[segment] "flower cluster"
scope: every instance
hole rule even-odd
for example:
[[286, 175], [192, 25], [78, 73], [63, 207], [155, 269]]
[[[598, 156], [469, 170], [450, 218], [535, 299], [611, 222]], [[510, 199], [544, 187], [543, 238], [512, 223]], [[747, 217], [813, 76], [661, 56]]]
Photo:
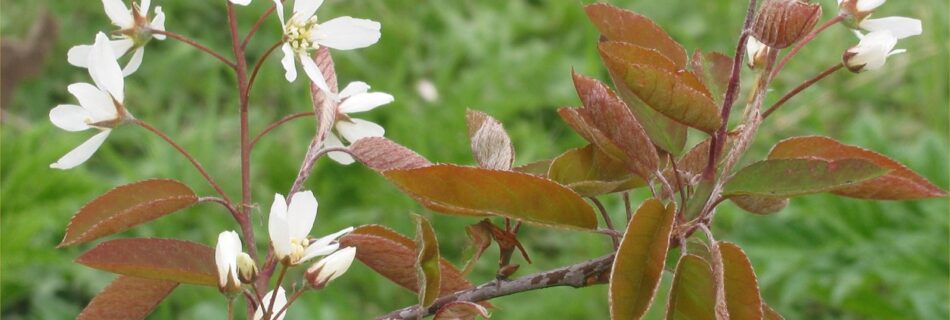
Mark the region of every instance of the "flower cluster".
[[[921, 20], [899, 16], [870, 19], [871, 14], [879, 7], [884, 4], [885, 0], [838, 0], [841, 15], [847, 18], [846, 22], [853, 28], [860, 41], [858, 45], [847, 50], [844, 54], [843, 59], [846, 67], [853, 72], [859, 72], [880, 69], [885, 63], [888, 56], [905, 52], [906, 50], [894, 50], [898, 40], [922, 34], [922, 25]], [[858, 30], [863, 30], [869, 32], [865, 35]]]

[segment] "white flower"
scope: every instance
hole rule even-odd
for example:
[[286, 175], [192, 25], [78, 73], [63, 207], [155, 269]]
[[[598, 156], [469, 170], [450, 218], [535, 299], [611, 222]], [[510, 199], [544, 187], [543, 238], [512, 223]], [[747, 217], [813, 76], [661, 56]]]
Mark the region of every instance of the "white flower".
[[340, 245], [336, 242], [337, 238], [353, 230], [351, 226], [333, 234], [311, 241], [308, 237], [317, 215], [318, 203], [311, 191], [304, 191], [294, 194], [288, 206], [282, 194], [275, 194], [274, 202], [271, 208], [268, 225], [268, 230], [275, 254], [278, 260], [288, 265], [295, 265], [306, 261], [312, 258], [329, 254], [337, 250]]
[[[153, 37], [159, 40], [164, 40], [166, 36], [159, 34], [151, 34], [150, 30], [164, 31], [165, 16], [160, 5], [155, 7], [155, 15], [151, 22], [147, 23], [147, 15], [151, 0], [142, 0], [137, 6], [133, 3], [133, 9], [128, 9], [121, 0], [102, 0], [103, 5], [106, 13], [114, 25], [120, 28], [116, 33], [116, 39], [110, 41], [110, 45], [116, 57], [122, 56], [134, 50], [132, 56], [122, 72], [125, 77], [133, 73], [141, 66], [144, 55], [144, 45]], [[87, 61], [91, 49], [91, 45], [79, 45], [71, 48], [67, 54], [68, 62], [74, 66], [88, 68]]]
[[[380, 106], [394, 101], [393, 96], [380, 92], [367, 92], [370, 88], [366, 83], [357, 81], [349, 84], [341, 91], [339, 97], [343, 100], [337, 110], [337, 120], [334, 127], [341, 137], [351, 143], [362, 138], [371, 137], [383, 137], [386, 131], [382, 126], [366, 120], [350, 117], [349, 114], [368, 111]], [[336, 162], [346, 165], [353, 163], [354, 159], [345, 152], [331, 152], [327, 155]], [[325, 142], [324, 146], [328, 148], [343, 147], [343, 143], [338, 135], [330, 132]]]
[[333, 95], [316, 63], [310, 57], [308, 53], [317, 49], [321, 46], [342, 50], [349, 50], [367, 47], [377, 42], [380, 37], [380, 23], [365, 19], [358, 19], [346, 16], [333, 19], [320, 24], [315, 14], [324, 0], [295, 0], [292, 15], [285, 22], [282, 4], [280, 0], [274, 0], [278, 16], [283, 27], [285, 42], [281, 49], [284, 55], [281, 62], [286, 71], [285, 76], [288, 81], [293, 82], [297, 76], [295, 57], [299, 58], [305, 72], [315, 85], [332, 97]]
[[889, 31], [892, 35], [898, 39], [902, 39], [913, 36], [920, 35], [922, 32], [922, 25], [921, 20], [904, 17], [895, 16], [873, 19], [864, 19], [859, 25], [860, 28], [870, 32], [881, 31]]
[[[269, 292], [261, 300], [264, 306], [258, 306], [253, 318], [255, 320], [261, 320], [263, 317], [263, 309], [271, 306], [271, 299], [274, 299], [273, 307], [271, 311], [271, 320], [282, 320], [286, 314], [286, 311], [275, 318], [273, 316], [287, 304], [287, 300], [285, 291], [282, 287], [278, 286], [277, 289]], [[276, 290], [276, 298], [271, 298], [275, 293]]]
[[60, 105], [51, 110], [49, 116], [52, 123], [63, 130], [70, 131], [81, 131], [93, 128], [101, 131], [51, 165], [50, 168], [63, 169], [69, 169], [79, 165], [88, 160], [107, 138], [112, 129], [124, 121], [133, 117], [126, 112], [123, 105], [124, 95], [124, 80], [115, 56], [109, 45], [109, 41], [106, 35], [101, 32], [97, 34], [95, 43], [91, 48], [87, 62], [89, 73], [95, 85], [84, 83], [76, 83], [68, 86], [68, 91], [76, 97], [79, 102], [79, 106], [70, 104]]
[[217, 268], [219, 290], [230, 291], [240, 290], [241, 282], [239, 278], [238, 262], [238, 257], [242, 252], [242, 244], [238, 235], [235, 231], [225, 231], [219, 234], [215, 250], [215, 261]]
[[839, 7], [843, 3], [847, 1], [849, 4], [855, 1], [855, 6], [858, 11], [863, 12], [869, 12], [874, 10], [878, 7], [884, 4], [886, 0], [838, 0]]
[[749, 67], [754, 68], [764, 62], [765, 56], [767, 52], [768, 47], [753, 36], [749, 34], [746, 46], [746, 51], [748, 59], [747, 63]]
[[317, 262], [307, 270], [305, 275], [310, 285], [316, 288], [322, 288], [328, 283], [343, 275], [351, 265], [355, 257], [356, 251], [356, 247], [349, 247], [341, 249]]
[[858, 45], [847, 50], [844, 55], [844, 63], [852, 72], [859, 72], [879, 69], [885, 64], [887, 57], [896, 54], [902, 53], [907, 51], [902, 49], [894, 50], [898, 39], [888, 31], [876, 31], [863, 36], [858, 33], [860, 40]]
[[230, 0], [230, 2], [236, 4], [244, 6], [248, 5], [251, 1], [252, 0]]

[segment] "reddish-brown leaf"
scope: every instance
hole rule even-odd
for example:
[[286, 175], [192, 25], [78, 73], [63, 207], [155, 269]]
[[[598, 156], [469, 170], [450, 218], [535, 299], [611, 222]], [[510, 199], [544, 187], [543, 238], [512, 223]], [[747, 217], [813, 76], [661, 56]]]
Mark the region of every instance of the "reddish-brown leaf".
[[464, 255], [469, 257], [463, 268], [462, 272], [463, 276], [469, 274], [473, 269], [476, 263], [484, 252], [491, 245], [493, 237], [491, 229], [482, 223], [477, 223], [465, 227], [469, 242], [466, 247]]
[[85, 205], [75, 214], [67, 228], [66, 233], [58, 247], [63, 247], [83, 243], [127, 230], [133, 227], [159, 218], [197, 203], [198, 198], [192, 190], [183, 184], [174, 180], [160, 179], [142, 181], [114, 188]]
[[541, 161], [536, 161], [519, 166], [512, 169], [514, 171], [534, 175], [539, 177], [546, 178], [551, 164], [553, 160], [539, 160]]
[[371, 137], [357, 140], [349, 148], [354, 158], [375, 171], [384, 171], [394, 169], [410, 169], [432, 165], [429, 161], [420, 155], [409, 149], [383, 137]]
[[763, 320], [784, 320], [784, 317], [782, 316], [775, 310], [767, 304], [763, 303], [762, 307], [763, 309], [764, 316]]
[[171, 281], [147, 279], [120, 275], [95, 296], [77, 317], [79, 320], [124, 320], [145, 319], [165, 297], [177, 287], [178, 283]]
[[775, 197], [786, 197], [831, 191], [843, 187], [880, 177], [890, 171], [869, 161], [861, 159], [845, 159], [829, 161], [813, 158], [807, 159], [776, 159], [760, 161], [742, 169], [729, 179], [723, 187], [723, 195], [729, 196], [744, 195], [751, 195]]
[[479, 316], [485, 319], [489, 319], [491, 316], [487, 308], [478, 304], [466, 301], [453, 301], [444, 305], [435, 313], [434, 320], [476, 320]]
[[785, 208], [789, 204], [789, 199], [780, 197], [756, 196], [749, 195], [747, 196], [735, 196], [728, 198], [739, 207], [749, 212], [757, 214], [764, 215], [775, 213]]
[[[576, 131], [599, 131], [607, 140], [594, 138], [591, 142], [595, 144], [607, 153], [625, 164], [628, 170], [645, 179], [649, 179], [657, 169], [658, 163], [658, 156], [651, 140], [625, 103], [618, 98], [610, 88], [597, 80], [574, 73], [573, 75], [575, 87], [584, 107], [576, 111], [588, 128]], [[619, 150], [621, 154], [614, 154], [612, 150]], [[578, 123], [571, 123], [572, 127]]]
[[915, 173], [905, 166], [881, 154], [856, 146], [844, 144], [830, 138], [821, 136], [806, 136], [786, 139], [775, 145], [769, 155], [769, 159], [815, 158], [831, 161], [846, 159], [862, 159], [891, 170], [887, 174], [873, 179], [834, 189], [832, 193], [848, 197], [883, 200], [905, 200], [944, 197], [947, 193], [923, 177]]
[[714, 101], [717, 105], [721, 105], [730, 80], [733, 64], [733, 58], [718, 52], [712, 52], [704, 53], [697, 49], [693, 55], [691, 62], [691, 68], [694, 73], [700, 76], [699, 78], [712, 95]]
[[107, 240], [77, 258], [75, 262], [97, 269], [125, 275], [143, 278], [210, 286], [217, 286], [217, 279], [213, 248], [192, 242], [170, 239], [142, 238]]
[[648, 18], [632, 11], [626, 10], [607, 4], [598, 3], [586, 6], [585, 10], [589, 18], [602, 35], [608, 39], [614, 41], [629, 42], [644, 47], [657, 50], [681, 68], [685, 67], [687, 56], [685, 49], [668, 35], [665, 31]]
[[494, 118], [483, 112], [471, 110], [467, 110], [466, 115], [466, 120], [472, 153], [479, 164], [483, 168], [499, 170], [510, 170], [515, 158], [515, 152], [511, 141], [502, 124]]
[[[310, 91], [312, 107], [314, 112], [318, 131], [312, 143], [322, 143], [330, 132], [336, 119], [337, 109], [337, 104], [331, 99], [315, 84], [311, 82], [310, 87]], [[332, 57], [327, 47], [321, 47], [313, 53], [313, 61], [318, 67], [332, 92], [339, 92], [338, 87], [338, 82]]]
[[417, 278], [419, 282], [418, 286], [420, 289], [418, 293], [419, 301], [421, 307], [426, 308], [430, 306], [439, 296], [441, 285], [441, 277], [440, 256], [438, 243], [435, 232], [430, 223], [427, 219], [419, 215], [414, 215], [417, 223], [416, 230], [416, 264]]
[[591, 197], [603, 194], [627, 190], [638, 187], [645, 186], [644, 180], [629, 173], [623, 164], [607, 155], [597, 147], [593, 145], [589, 145], [582, 148], [572, 149], [559, 156], [551, 163], [549, 172], [547, 176], [551, 179], [570, 188], [583, 196]]
[[718, 246], [723, 266], [723, 282], [726, 304], [730, 318], [735, 320], [762, 319], [763, 315], [762, 302], [755, 273], [750, 262], [744, 253], [737, 245], [727, 242], [719, 242]]
[[671, 204], [665, 208], [658, 199], [647, 199], [637, 210], [627, 228], [616, 255], [612, 268], [609, 289], [610, 314], [612, 319], [639, 319], [647, 311], [655, 294], [665, 262], [665, 258], [669, 247], [670, 236], [674, 220], [675, 206]]
[[404, 170], [390, 170], [382, 173], [407, 194], [429, 209], [448, 214], [475, 216], [497, 215], [518, 220], [550, 226], [586, 229], [595, 229], [597, 225], [596, 215], [591, 207], [575, 192], [550, 180], [522, 173], [451, 165], [435, 165], [427, 167]]
[[681, 257], [677, 265], [670, 291], [667, 308], [666, 319], [687, 320], [715, 320], [716, 290], [711, 266], [700, 256], [689, 254]]
[[[341, 246], [353, 246], [357, 248], [356, 258], [363, 263], [381, 275], [400, 286], [417, 293], [419, 292], [419, 282], [415, 266], [417, 257], [416, 245], [413, 240], [383, 226], [377, 225], [364, 225], [343, 237], [341, 241]], [[441, 276], [439, 296], [441, 296], [472, 287], [470, 283], [464, 278], [460, 271], [444, 259], [440, 259], [440, 272]]]

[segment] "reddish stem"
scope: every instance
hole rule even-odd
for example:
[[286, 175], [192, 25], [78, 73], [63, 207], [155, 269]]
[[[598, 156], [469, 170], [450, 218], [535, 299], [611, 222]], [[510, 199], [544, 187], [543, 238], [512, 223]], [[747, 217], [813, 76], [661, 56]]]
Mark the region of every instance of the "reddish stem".
[[[283, 41], [278, 41], [265, 52], [258, 60], [255, 65], [248, 82], [248, 88], [244, 94], [249, 95], [250, 93], [250, 88], [252, 88], [254, 83], [261, 68], [266, 60], [272, 52], [283, 44]], [[245, 99], [249, 98], [245, 95]]]
[[[241, 44], [241, 48], [245, 49], [250, 40], [253, 36], [260, 28], [264, 22], [276, 9], [276, 5], [273, 5], [261, 15], [249, 31], [243, 40]], [[284, 2], [285, 0], [280, 1]]]
[[272, 318], [275, 319], [279, 318], [289, 307], [289, 306], [297, 300], [302, 294], [302, 293], [306, 291], [308, 287], [305, 287], [297, 291], [290, 297], [285, 305], [276, 313], [274, 315]]
[[830, 19], [807, 35], [807, 36], [797, 43], [783, 58], [772, 71], [769, 78], [774, 78], [784, 67], [802, 48], [816, 37], [820, 33], [835, 24], [843, 21], [845, 17], [841, 15], [838, 15], [831, 19]]
[[261, 138], [265, 135], [271, 131], [284, 124], [292, 120], [300, 118], [314, 115], [314, 111], [310, 111], [306, 112], [300, 112], [288, 115], [273, 123], [264, 129], [253, 138], [250, 143], [252, 149]]
[[185, 36], [176, 33], [160, 30], [150, 30], [151, 33], [164, 35], [194, 47], [216, 58], [224, 63], [230, 67], [230, 68], [235, 69], [236, 67], [235, 63], [231, 61], [219, 54], [213, 50]]
[[806, 89], [815, 83], [843, 68], [844, 65], [839, 63], [823, 71], [816, 76], [804, 82], [786, 94], [782, 97], [768, 109], [763, 113], [763, 119], [766, 118], [794, 96]]

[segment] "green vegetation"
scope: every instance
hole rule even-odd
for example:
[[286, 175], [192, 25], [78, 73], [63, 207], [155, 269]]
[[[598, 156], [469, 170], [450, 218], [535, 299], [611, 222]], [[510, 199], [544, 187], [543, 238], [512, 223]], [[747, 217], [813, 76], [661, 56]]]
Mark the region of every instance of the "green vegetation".
[[[464, 122], [465, 108], [481, 109], [504, 122], [516, 146], [518, 164], [552, 157], [583, 142], [556, 116], [556, 107], [579, 104], [570, 79], [570, 70], [607, 80], [596, 51], [597, 35], [577, 1], [418, 1], [329, 1], [321, 11], [322, 18], [344, 15], [376, 19], [383, 24], [383, 40], [368, 49], [333, 54], [343, 83], [363, 79], [377, 90], [393, 94], [397, 101], [364, 116], [387, 127], [387, 136], [436, 162], [472, 164]], [[0, 197], [3, 300], [0, 313], [6, 319], [60, 319], [73, 317], [113, 276], [71, 263], [89, 245], [56, 250], [69, 218], [81, 205], [116, 185], [157, 177], [180, 179], [204, 196], [213, 192], [182, 156], [144, 130], [131, 126], [119, 128], [92, 160], [72, 171], [49, 170], [48, 165], [89, 136], [79, 133], [66, 133], [50, 125], [46, 115], [52, 106], [74, 101], [64, 88], [70, 83], [89, 80], [86, 72], [68, 65], [64, 59], [69, 46], [92, 42], [95, 31], [111, 29], [98, 1], [23, 1], [3, 0], [0, 24], [4, 41], [24, 34], [41, 7], [48, 7], [59, 23], [59, 39], [41, 75], [24, 82], [4, 110]], [[863, 202], [826, 195], [793, 199], [789, 208], [768, 217], [754, 216], [728, 204], [717, 214], [716, 231], [745, 248], [756, 269], [765, 300], [788, 319], [931, 319], [948, 317], [948, 202], [944, 199], [913, 202]], [[773, 143], [788, 136], [820, 134], [879, 151], [904, 163], [946, 190], [948, 173], [948, 3], [938, 0], [885, 4], [878, 14], [912, 16], [924, 20], [924, 35], [900, 42], [910, 53], [893, 57], [882, 70], [861, 74], [837, 73], [792, 101], [766, 123], [747, 161], [763, 157]], [[237, 97], [231, 73], [215, 60], [173, 40], [150, 42], [142, 68], [126, 82], [126, 106], [137, 116], [166, 131], [202, 161], [233, 196], [239, 193]], [[354, 225], [379, 222], [411, 236], [414, 229], [410, 211], [428, 215], [438, 231], [442, 256], [461, 264], [465, 226], [477, 220], [430, 214], [369, 169], [322, 160], [307, 185], [321, 201], [315, 235]], [[731, 52], [744, 9], [741, 1], [640, 1], [610, 1], [650, 16], [687, 47]], [[358, 265], [320, 294], [309, 294], [291, 310], [289, 318], [366, 319], [416, 302], [415, 296]], [[253, 155], [253, 189], [259, 245], [265, 242], [266, 211], [273, 193], [288, 191], [314, 129], [312, 119], [302, 119], [280, 128], [262, 140]], [[607, 314], [606, 285], [577, 290], [557, 288], [497, 299], [495, 314], [502, 319], [604, 319]], [[591, 258], [607, 252], [610, 241], [599, 235], [528, 227], [521, 239], [536, 263], [522, 266], [521, 275]], [[276, 57], [270, 57], [251, 96], [253, 133], [284, 115], [311, 109], [304, 81], [288, 85]], [[229, 50], [223, 1], [157, 0], [166, 9], [167, 29], [193, 37], [226, 54]], [[200, 205], [122, 234], [131, 237], [174, 237], [213, 245], [219, 231], [236, 228], [226, 211], [215, 205]], [[844, 28], [833, 28], [804, 50], [779, 79], [770, 100], [840, 59], [840, 53], [857, 40]], [[226, 301], [213, 289], [182, 286], [156, 310], [153, 319], [222, 318]], [[255, 38], [250, 59], [256, 59], [279, 35], [276, 17]], [[492, 279], [496, 249], [491, 248], [470, 278], [480, 283]], [[257, 0], [251, 7], [239, 9], [239, 19], [246, 30], [271, 1]], [[441, 97], [435, 102], [425, 102], [414, 87], [422, 79], [433, 81]], [[624, 216], [616, 196], [607, 201], [617, 221]], [[833, 0], [822, 0], [827, 18], [835, 13]], [[664, 311], [653, 307], [649, 316], [659, 318]], [[691, 141], [698, 141], [701, 134], [693, 131]]]

